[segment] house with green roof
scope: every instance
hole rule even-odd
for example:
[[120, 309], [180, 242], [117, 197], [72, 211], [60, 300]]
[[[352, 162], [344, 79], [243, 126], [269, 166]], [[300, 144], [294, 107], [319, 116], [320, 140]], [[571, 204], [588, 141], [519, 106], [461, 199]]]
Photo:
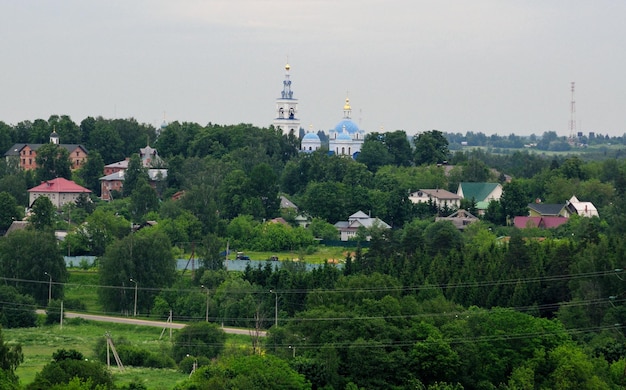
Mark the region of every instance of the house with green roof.
[[503, 189], [501, 184], [497, 183], [477, 183], [463, 182], [458, 185], [457, 195], [461, 196], [463, 199], [474, 200], [479, 215], [483, 215], [488, 206], [489, 202], [493, 200], [499, 201], [502, 195]]

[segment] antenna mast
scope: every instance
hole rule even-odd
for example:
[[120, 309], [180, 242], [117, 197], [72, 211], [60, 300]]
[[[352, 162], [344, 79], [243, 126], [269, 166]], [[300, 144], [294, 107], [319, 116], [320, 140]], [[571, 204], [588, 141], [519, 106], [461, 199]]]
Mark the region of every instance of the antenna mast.
[[569, 139], [569, 144], [575, 144], [576, 126], [576, 119], [575, 112], [576, 114], [575, 97], [575, 82], [571, 82], [571, 100], [570, 111], [569, 132], [570, 130]]

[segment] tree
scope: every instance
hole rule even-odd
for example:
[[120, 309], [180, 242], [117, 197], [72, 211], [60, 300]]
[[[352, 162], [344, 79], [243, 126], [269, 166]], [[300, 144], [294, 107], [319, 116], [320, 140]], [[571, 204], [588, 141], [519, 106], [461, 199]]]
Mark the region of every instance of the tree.
[[36, 308], [35, 301], [32, 296], [20, 294], [15, 287], [9, 286], [0, 286], [0, 325], [5, 328], [32, 327], [37, 326], [37, 318], [35, 310]]
[[131, 213], [135, 222], [142, 222], [145, 215], [149, 212], [158, 210], [159, 202], [155, 191], [145, 179], [144, 177], [140, 177], [136, 184], [134, 191], [130, 194], [130, 205]]
[[290, 367], [289, 363], [272, 355], [253, 355], [251, 356], [238, 356], [212, 362], [209, 366], [202, 367], [189, 379], [177, 386], [176, 390], [189, 390], [201, 388], [212, 389], [253, 389], [282, 390], [311, 390], [311, 383], [307, 381], [304, 375], [300, 374]]
[[71, 179], [71, 163], [68, 150], [55, 144], [50, 143], [41, 146], [37, 151], [36, 161], [37, 165], [36, 172], [40, 181], [45, 181], [60, 177], [67, 179]]
[[41, 196], [34, 201], [32, 207], [31, 215], [29, 218], [30, 225], [34, 230], [41, 231], [51, 229], [54, 227], [54, 223], [56, 215], [56, 211], [52, 203], [49, 198], [45, 196]]
[[22, 208], [18, 206], [17, 202], [13, 196], [7, 192], [2, 191], [4, 192], [0, 192], [0, 231], [5, 231], [9, 228], [13, 221], [17, 220], [21, 220], [23, 216]]
[[58, 388], [53, 386], [61, 384], [68, 384], [77, 378], [82, 382], [91, 382], [91, 389], [114, 389], [113, 379], [111, 374], [105, 366], [94, 360], [85, 360], [83, 354], [75, 350], [69, 350], [59, 349], [53, 356], [53, 361], [44, 366], [42, 370], [36, 375], [34, 381], [25, 388], [28, 390], [44, 390]]
[[188, 355], [198, 357], [203, 356], [211, 359], [216, 357], [220, 354], [224, 347], [226, 339], [226, 335], [222, 329], [216, 324], [204, 322], [198, 322], [194, 323], [190, 323], [186, 326], [176, 335], [172, 349], [172, 356], [176, 362], [179, 362]]
[[84, 182], [86, 188], [90, 189], [92, 192], [98, 196], [100, 196], [101, 191], [101, 187], [99, 179], [102, 175], [104, 170], [104, 161], [101, 155], [96, 151], [94, 151], [89, 154], [87, 161], [83, 167], [79, 170], [78, 174]]
[[92, 214], [87, 217], [86, 222], [77, 229], [75, 233], [71, 233], [67, 236], [77, 236], [78, 241], [84, 243], [91, 255], [98, 256], [104, 254], [106, 247], [116, 239], [120, 239], [127, 235], [130, 231], [130, 226], [131, 222], [111, 211], [106, 211], [101, 208], [97, 208]]
[[448, 160], [449, 151], [448, 146], [448, 142], [443, 133], [437, 130], [431, 130], [414, 136], [415, 154], [414, 160], [416, 165], [441, 163], [444, 161]]
[[[21, 294], [28, 294], [33, 296], [38, 304], [43, 305], [48, 303], [49, 285], [49, 274], [52, 278], [53, 282], [51, 291], [53, 299], [61, 299], [63, 295], [63, 283], [67, 281], [68, 276], [64, 260], [58, 250], [57, 241], [52, 231], [39, 231], [26, 229], [12, 232], [0, 241], [0, 274], [15, 281], [11, 282]], [[39, 283], [23, 283], [18, 280], [39, 281]]]
[[146, 171], [138, 154], [134, 153], [131, 157], [127, 168], [124, 173], [123, 193], [125, 197], [130, 196], [133, 192], [140, 184], [140, 178], [144, 178], [147, 183], [150, 179]]
[[528, 215], [528, 208], [529, 200], [521, 185], [518, 181], [514, 180], [513, 181], [504, 185], [503, 192], [500, 201], [505, 218], [510, 219], [514, 218], [516, 216], [524, 216]]
[[308, 227], [311, 232], [315, 238], [320, 238], [326, 240], [339, 240], [339, 232], [335, 226], [320, 218], [313, 218], [311, 222]]
[[274, 217], [278, 214], [278, 210], [280, 205], [280, 200], [278, 196], [278, 177], [270, 165], [266, 163], [262, 163], [255, 166], [251, 171], [249, 183], [250, 187], [249, 192], [252, 197], [258, 199], [262, 205], [261, 214], [256, 217], [260, 218], [269, 219]]
[[381, 135], [377, 133], [373, 133], [367, 135], [357, 159], [358, 162], [366, 165], [371, 172], [375, 172], [382, 166], [394, 163], [394, 157], [380, 139]]
[[158, 229], [144, 228], [121, 239], [108, 246], [104, 255], [100, 261], [100, 269], [99, 273], [101, 285], [106, 286], [117, 286], [117, 288], [106, 288], [99, 290], [99, 298], [106, 310], [129, 313], [133, 310], [134, 300], [134, 283], [130, 282], [131, 278], [138, 283], [139, 288], [137, 303], [137, 310], [146, 310], [152, 307], [153, 300], [157, 293], [155, 289], [168, 287], [173, 283], [175, 276], [175, 262], [172, 255], [171, 245], [167, 235]]
[[459, 249], [463, 246], [463, 237], [456, 227], [449, 221], [440, 221], [430, 225], [424, 229], [424, 236], [425, 248], [428, 254], [432, 256], [442, 253], [446, 254], [452, 250]]
[[19, 378], [15, 375], [15, 371], [19, 365], [23, 362], [24, 358], [22, 350], [21, 344], [11, 344], [4, 342], [3, 336], [0, 329], [0, 387], [8, 390], [19, 389]]

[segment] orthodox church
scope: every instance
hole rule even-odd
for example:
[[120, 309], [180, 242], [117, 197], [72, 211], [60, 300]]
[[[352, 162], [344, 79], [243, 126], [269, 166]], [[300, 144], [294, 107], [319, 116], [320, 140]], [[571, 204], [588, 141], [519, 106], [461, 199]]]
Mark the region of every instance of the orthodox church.
[[[359, 128], [357, 124], [351, 120], [351, 108], [349, 99], [347, 97], [343, 108], [344, 114], [343, 119], [332, 129], [328, 133], [329, 142], [327, 146], [329, 154], [333, 154], [355, 158], [360, 151], [365, 137], [365, 132]], [[288, 134], [292, 131], [299, 131], [300, 127], [300, 119], [297, 118], [298, 108], [298, 100], [293, 97], [293, 92], [291, 89], [291, 83], [289, 71], [291, 66], [288, 63], [285, 67], [285, 78], [283, 82], [283, 89], [281, 92], [281, 97], [276, 100], [276, 116], [273, 123], [275, 128], [280, 128], [284, 134]], [[322, 144], [320, 138], [316, 132], [310, 130], [302, 137], [300, 151], [306, 153], [310, 153], [321, 148]]]
[[348, 156], [356, 158], [360, 152], [365, 136], [365, 132], [358, 127], [351, 119], [351, 106], [348, 98], [346, 98], [344, 108], [344, 117], [335, 127], [329, 131], [329, 153], [333, 153], [337, 155]]

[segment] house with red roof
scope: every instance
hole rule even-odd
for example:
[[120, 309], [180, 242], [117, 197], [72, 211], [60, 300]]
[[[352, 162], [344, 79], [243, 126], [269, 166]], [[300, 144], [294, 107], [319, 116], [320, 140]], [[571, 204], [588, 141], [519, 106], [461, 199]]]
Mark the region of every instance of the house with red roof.
[[42, 196], [48, 197], [52, 203], [56, 208], [60, 208], [67, 203], [76, 202], [77, 198], [82, 194], [88, 194], [92, 192], [88, 189], [83, 187], [70, 180], [63, 178], [56, 178], [56, 179], [45, 181], [39, 185], [28, 190], [29, 196], [29, 207], [32, 207], [32, 205], [36, 199]]

